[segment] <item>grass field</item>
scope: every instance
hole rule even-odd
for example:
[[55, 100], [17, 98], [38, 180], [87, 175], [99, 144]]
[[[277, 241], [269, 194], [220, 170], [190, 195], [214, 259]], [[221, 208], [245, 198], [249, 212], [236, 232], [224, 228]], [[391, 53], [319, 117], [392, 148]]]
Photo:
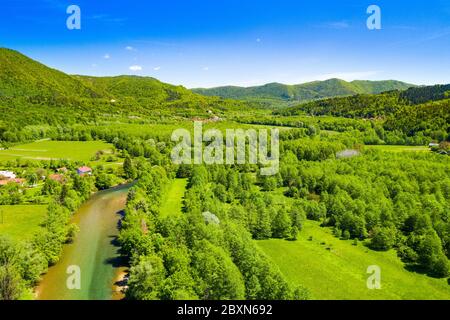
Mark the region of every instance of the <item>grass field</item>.
[[181, 214], [183, 205], [183, 199], [187, 184], [188, 180], [186, 179], [174, 179], [171, 183], [167, 192], [163, 200], [160, 212], [162, 216], [166, 216], [174, 214]]
[[430, 149], [426, 146], [413, 146], [393, 145], [366, 145], [365, 148], [369, 149], [373, 149], [382, 151], [391, 152], [430, 152]]
[[34, 160], [41, 160], [64, 159], [78, 161], [89, 161], [96, 152], [100, 150], [110, 150], [112, 146], [111, 145], [101, 141], [90, 141], [86, 142], [74, 141], [57, 141], [44, 140], [35, 142], [16, 146], [6, 150], [0, 150], [0, 161], [13, 160], [20, 158]]
[[[173, 132], [178, 129], [186, 129], [193, 134], [194, 126], [194, 121], [180, 121], [175, 123], [138, 124], [114, 124], [113, 130], [125, 133], [130, 136], [149, 137], [170, 137]], [[257, 125], [225, 120], [224, 121], [210, 122], [202, 124], [203, 131], [214, 129], [220, 130], [224, 135], [227, 129], [241, 129], [245, 130], [250, 129], [263, 129], [278, 128], [280, 131], [292, 129], [288, 127], [282, 127], [267, 125]], [[106, 126], [101, 126], [95, 128], [102, 128], [106, 130], [110, 127]]]
[[0, 235], [6, 235], [15, 240], [29, 240], [35, 233], [39, 231], [41, 227], [39, 225], [45, 220], [47, 205], [15, 205], [11, 206], [7, 205], [2, 205], [0, 208]]
[[[333, 236], [330, 229], [321, 227], [317, 222], [306, 221], [304, 229], [300, 232], [298, 241], [290, 241], [274, 239], [256, 242], [259, 247], [276, 263], [289, 282], [307, 287], [311, 292], [314, 299], [446, 299], [450, 299], [450, 286], [445, 279], [435, 279], [424, 275], [411, 272], [406, 270], [394, 251], [384, 252], [379, 252], [368, 249], [361, 242], [356, 246], [352, 245], [352, 241], [340, 240]], [[366, 283], [369, 274], [365, 273], [369, 265], [378, 265], [381, 270], [381, 289], [368, 289]]]

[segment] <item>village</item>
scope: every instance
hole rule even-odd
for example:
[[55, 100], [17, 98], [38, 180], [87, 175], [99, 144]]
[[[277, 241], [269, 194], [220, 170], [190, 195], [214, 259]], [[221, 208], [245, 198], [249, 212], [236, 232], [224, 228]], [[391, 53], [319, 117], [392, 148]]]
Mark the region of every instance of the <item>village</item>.
[[[30, 175], [28, 179], [24, 177], [20, 178], [15, 172], [8, 170], [4, 170], [0, 171], [0, 187], [9, 184], [14, 184], [18, 185], [22, 187], [29, 187], [31, 188], [38, 187], [38, 180], [43, 180], [49, 179], [60, 183], [64, 183], [66, 181], [66, 177], [69, 171], [66, 167], [61, 167], [56, 170], [56, 172], [48, 174], [47, 176], [43, 175], [39, 177]], [[76, 169], [76, 173], [80, 176], [92, 175], [92, 168], [85, 166], [81, 166]]]

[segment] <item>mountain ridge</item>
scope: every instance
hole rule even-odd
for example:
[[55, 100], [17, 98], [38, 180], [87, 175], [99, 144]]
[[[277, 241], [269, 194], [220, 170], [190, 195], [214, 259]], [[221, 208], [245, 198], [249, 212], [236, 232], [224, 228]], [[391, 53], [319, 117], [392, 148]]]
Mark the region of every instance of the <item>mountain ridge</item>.
[[360, 80], [356, 80], [349, 82], [335, 78], [322, 81], [315, 81], [299, 84], [289, 85], [276, 82], [269, 83], [259, 86], [244, 87], [236, 86], [224, 86], [212, 88], [195, 88], [191, 89], [193, 92], [208, 96], [218, 96], [224, 98], [247, 100], [266, 99], [283, 102], [304, 102], [326, 98], [359, 94], [375, 94], [387, 91], [396, 90], [405, 90], [411, 87], [417, 87], [415, 85], [395, 80], [384, 80], [378, 81]]

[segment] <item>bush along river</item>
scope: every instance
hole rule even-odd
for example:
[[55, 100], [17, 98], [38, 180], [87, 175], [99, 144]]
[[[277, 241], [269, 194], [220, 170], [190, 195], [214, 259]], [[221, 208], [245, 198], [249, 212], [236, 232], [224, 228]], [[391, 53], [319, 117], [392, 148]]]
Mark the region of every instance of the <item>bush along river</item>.
[[[100, 300], [121, 299], [123, 295], [116, 284], [120, 277], [124, 274], [126, 269], [119, 253], [119, 248], [116, 243], [119, 230], [118, 225], [122, 216], [122, 211], [125, 207], [128, 190], [131, 188], [132, 184], [120, 186], [94, 194], [87, 202], [83, 204], [73, 217], [73, 221], [80, 229], [73, 242], [64, 246], [60, 261], [55, 265], [49, 268], [36, 290], [36, 298], [40, 300]], [[76, 278], [79, 273], [80, 277]]]

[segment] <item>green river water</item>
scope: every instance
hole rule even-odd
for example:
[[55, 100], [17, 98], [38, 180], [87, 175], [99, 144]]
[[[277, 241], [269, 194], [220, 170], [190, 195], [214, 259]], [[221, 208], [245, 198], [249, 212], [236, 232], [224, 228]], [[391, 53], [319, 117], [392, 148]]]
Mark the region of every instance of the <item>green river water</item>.
[[[118, 233], [118, 224], [121, 217], [120, 211], [125, 207], [127, 193], [131, 185], [126, 185], [99, 192], [94, 195], [84, 204], [80, 208], [74, 216], [73, 221], [80, 229], [73, 243], [65, 245], [60, 261], [49, 269], [36, 290], [36, 298], [42, 300], [98, 300], [121, 299], [122, 295], [114, 284], [125, 269], [122, 265], [118, 251], [119, 249], [115, 244]], [[67, 279], [72, 275], [67, 273], [68, 266], [79, 266], [81, 283], [80, 289], [67, 289]]]

